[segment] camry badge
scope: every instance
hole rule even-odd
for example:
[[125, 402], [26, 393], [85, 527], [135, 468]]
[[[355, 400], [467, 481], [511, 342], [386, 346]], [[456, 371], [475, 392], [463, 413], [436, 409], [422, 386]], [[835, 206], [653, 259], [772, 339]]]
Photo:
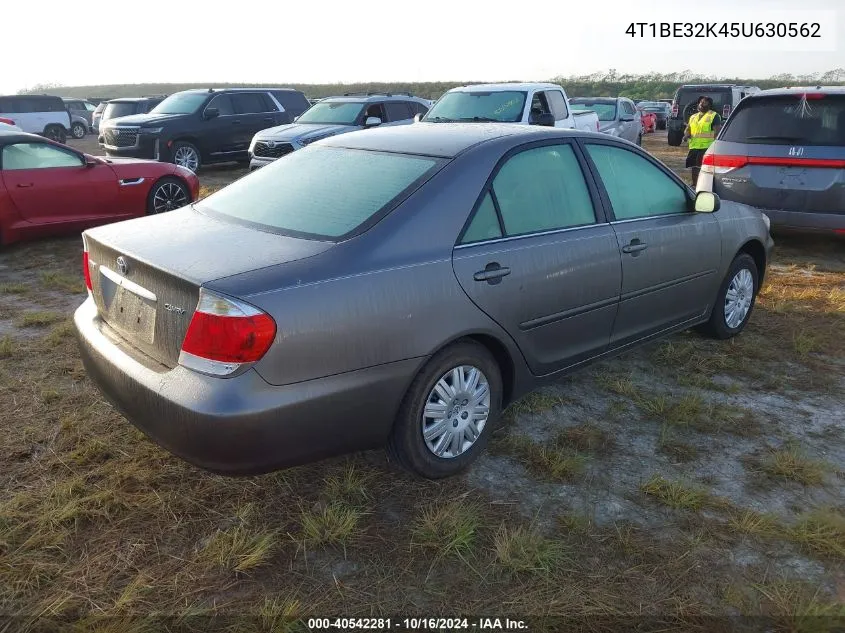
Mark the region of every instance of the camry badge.
[[120, 274], [125, 276], [128, 273], [129, 267], [127, 262], [123, 256], [119, 256], [116, 261], [118, 270]]

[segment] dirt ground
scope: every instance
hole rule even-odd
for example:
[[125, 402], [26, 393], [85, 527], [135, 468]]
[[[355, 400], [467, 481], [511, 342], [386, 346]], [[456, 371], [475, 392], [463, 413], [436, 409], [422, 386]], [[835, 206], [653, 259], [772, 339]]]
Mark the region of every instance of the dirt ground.
[[[78, 237], [19, 245], [0, 252], [0, 410], [4, 411], [0, 458], [0, 612], [11, 616], [9, 630], [52, 630], [68, 622], [97, 631], [199, 630], [304, 630], [293, 618], [313, 616], [414, 616], [474, 614], [533, 618], [530, 630], [738, 630], [829, 631], [845, 624], [845, 242], [776, 234], [776, 252], [747, 330], [735, 340], [717, 343], [689, 331], [588, 368], [511, 406], [488, 451], [462, 476], [443, 482], [418, 481], [399, 472], [380, 450], [259, 477], [231, 479], [204, 473], [157, 448], [103, 401], [82, 370], [68, 320], [84, 297]], [[646, 137], [646, 147], [675, 170], [682, 168], [684, 150], [667, 146], [664, 132]], [[201, 172], [203, 187], [217, 187], [242, 173], [226, 167]]]

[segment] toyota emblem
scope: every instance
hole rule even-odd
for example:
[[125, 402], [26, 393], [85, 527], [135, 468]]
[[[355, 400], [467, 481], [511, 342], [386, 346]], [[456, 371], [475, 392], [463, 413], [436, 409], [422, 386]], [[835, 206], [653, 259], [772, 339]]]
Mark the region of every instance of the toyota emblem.
[[122, 276], [128, 274], [129, 267], [127, 262], [123, 256], [119, 256], [116, 261], [118, 270]]
[[276, 142], [274, 141], [268, 141], [267, 143], [267, 147], [270, 148], [275, 148], [276, 146]]

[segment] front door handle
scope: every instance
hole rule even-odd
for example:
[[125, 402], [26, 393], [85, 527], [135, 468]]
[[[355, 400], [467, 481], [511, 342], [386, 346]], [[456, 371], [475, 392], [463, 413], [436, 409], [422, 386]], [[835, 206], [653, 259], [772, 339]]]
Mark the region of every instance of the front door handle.
[[476, 272], [473, 276], [474, 281], [486, 281], [490, 284], [497, 284], [501, 282], [502, 278], [510, 274], [510, 269], [506, 267], [501, 267], [498, 262], [492, 262], [487, 264], [484, 270]]
[[17, 186], [19, 188], [28, 188], [33, 187], [33, 183], [18, 183]]
[[264, 117], [264, 119], [263, 120], [267, 122], [274, 122], [274, 118], [272, 117]]
[[241, 124], [241, 120], [233, 120], [232, 123], [233, 125], [237, 125]]
[[640, 252], [646, 249], [649, 246], [638, 239], [638, 238], [634, 238], [630, 243], [622, 248], [622, 252], [629, 254], [632, 254], [632, 256], [638, 256]]

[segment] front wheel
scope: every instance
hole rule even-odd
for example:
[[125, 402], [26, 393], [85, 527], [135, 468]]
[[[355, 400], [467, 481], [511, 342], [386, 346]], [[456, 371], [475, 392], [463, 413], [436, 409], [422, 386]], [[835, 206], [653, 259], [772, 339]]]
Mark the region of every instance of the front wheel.
[[499, 366], [489, 351], [478, 343], [467, 341], [451, 345], [433, 356], [413, 381], [403, 401], [389, 441], [389, 452], [403, 468], [424, 478], [435, 479], [455, 475], [469, 465], [483, 450], [501, 413], [502, 393], [502, 381]]
[[155, 183], [149, 193], [147, 203], [147, 212], [150, 214], [159, 214], [186, 206], [191, 202], [191, 196], [188, 187], [182, 182], [174, 178], [163, 178]]
[[755, 301], [758, 290], [759, 271], [753, 258], [746, 253], [740, 253], [733, 261], [724, 280], [718, 292], [710, 318], [706, 323], [700, 326], [700, 330], [707, 335], [719, 339], [727, 339], [738, 335], [745, 327], [750, 317]]
[[193, 172], [197, 172], [201, 164], [200, 154], [196, 146], [187, 142], [181, 141], [174, 144], [172, 152], [172, 162], [180, 166], [187, 168]]
[[81, 123], [77, 122], [72, 125], [71, 132], [72, 136], [76, 139], [83, 139], [86, 133], [86, 127]]

